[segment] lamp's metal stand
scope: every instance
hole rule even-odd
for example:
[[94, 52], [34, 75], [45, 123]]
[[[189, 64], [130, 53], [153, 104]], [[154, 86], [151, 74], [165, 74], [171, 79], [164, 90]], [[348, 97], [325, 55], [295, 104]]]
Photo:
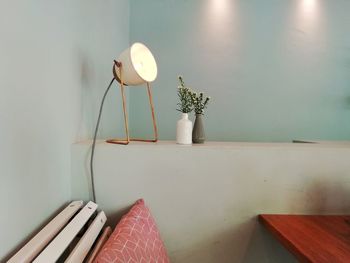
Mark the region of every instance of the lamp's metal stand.
[[154, 110], [154, 106], [152, 97], [151, 86], [149, 82], [145, 83], [147, 84], [147, 89], [152, 116], [154, 135], [154, 139], [131, 138], [130, 137], [129, 133], [128, 116], [126, 109], [125, 89], [125, 85], [123, 81], [122, 75], [122, 71], [121, 69], [122, 65], [120, 62], [114, 61], [119, 71], [120, 80], [118, 77], [115, 71], [115, 67], [113, 67], [113, 71], [115, 78], [120, 84], [121, 93], [124, 119], [125, 132], [126, 138], [122, 139], [114, 138], [116, 139], [110, 139], [106, 140], [107, 143], [118, 144], [126, 145], [130, 143], [130, 141], [152, 142], [157, 142], [158, 140], [158, 133], [155, 116]]

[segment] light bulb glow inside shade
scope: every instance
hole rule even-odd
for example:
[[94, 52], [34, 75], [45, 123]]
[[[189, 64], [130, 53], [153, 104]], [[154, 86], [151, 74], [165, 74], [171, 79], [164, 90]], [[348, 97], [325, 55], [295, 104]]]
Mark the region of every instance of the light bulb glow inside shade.
[[119, 83], [122, 78], [124, 84], [131, 86], [135, 86], [143, 84], [146, 82], [151, 82], [155, 80], [157, 76], [157, 65], [155, 60], [151, 52], [144, 44], [140, 43], [135, 43], [121, 53], [118, 59], [122, 66], [119, 69], [117, 65], [114, 65], [113, 72]]
[[147, 82], [151, 82], [155, 80], [157, 76], [157, 67], [156, 62], [150, 50], [144, 45], [140, 43], [134, 43], [131, 47], [130, 54], [132, 63], [135, 69], [135, 70], [140, 77]]

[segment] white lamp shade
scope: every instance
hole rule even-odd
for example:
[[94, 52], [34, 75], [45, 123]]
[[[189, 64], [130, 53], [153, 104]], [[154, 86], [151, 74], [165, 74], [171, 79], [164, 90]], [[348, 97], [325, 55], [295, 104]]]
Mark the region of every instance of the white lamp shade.
[[[121, 69], [122, 79], [124, 84], [129, 85], [139, 85], [147, 82], [151, 82], [155, 80], [157, 76], [157, 65], [154, 57], [151, 52], [144, 44], [140, 43], [134, 43], [127, 49], [122, 52], [118, 59], [118, 61], [122, 63]], [[114, 69], [120, 81], [120, 72], [116, 65], [114, 65]]]

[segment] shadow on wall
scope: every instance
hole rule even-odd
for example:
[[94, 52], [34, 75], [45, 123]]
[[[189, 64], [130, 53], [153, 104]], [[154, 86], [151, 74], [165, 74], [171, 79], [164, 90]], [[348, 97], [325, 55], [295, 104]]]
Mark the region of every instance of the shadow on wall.
[[78, 56], [79, 69], [80, 73], [80, 80], [81, 90], [80, 88], [81, 93], [80, 97], [82, 101], [81, 104], [80, 115], [81, 113], [79, 127], [76, 137], [78, 141], [91, 137], [93, 128], [93, 120], [92, 116], [94, 116], [93, 111], [94, 107], [91, 106], [96, 104], [94, 98], [95, 94], [94, 93], [94, 80], [96, 79], [94, 67], [93, 63], [86, 54], [80, 51]]
[[214, 236], [208, 238], [202, 242], [194, 244], [190, 247], [183, 248], [178, 251], [169, 251], [169, 255], [173, 263], [174, 262], [188, 263], [197, 262], [218, 262], [218, 258], [221, 262], [225, 262], [262, 263], [278, 263], [282, 262], [287, 263], [297, 262], [290, 253], [286, 251], [257, 221], [255, 217], [243, 223], [229, 229], [222, 233], [218, 233]]
[[[197, 243], [184, 247], [179, 245], [180, 249], [173, 251], [168, 250], [168, 252], [172, 262], [190, 263], [197, 262], [208, 263], [221, 261], [219, 262], [242, 262], [242, 256], [245, 248], [249, 241], [255, 220], [249, 220], [242, 223], [234, 225], [225, 229], [220, 232], [218, 232], [214, 235], [203, 238], [201, 243]], [[202, 235], [198, 232], [198, 236]]]
[[254, 220], [254, 229], [244, 257], [242, 261], [244, 263], [264, 262], [275, 263], [281, 263], [279, 262], [288, 263], [294, 263], [298, 262], [274, 237], [258, 222], [256, 217]]
[[[345, 97], [345, 105], [347, 109], [350, 109], [350, 93], [349, 95]], [[344, 63], [345, 67], [347, 67], [350, 72], [350, 57], [347, 57]], [[350, 88], [350, 75], [347, 76], [349, 76], [348, 79], [348, 88]], [[347, 48], [347, 51], [349, 55], [350, 53], [350, 48]]]
[[312, 181], [305, 189], [303, 194], [295, 200], [296, 204], [303, 204], [302, 211], [294, 204], [291, 204], [290, 211], [294, 211], [294, 213], [321, 214], [346, 214], [350, 212], [350, 178], [345, 178], [342, 180], [334, 181], [324, 178], [321, 176]]
[[107, 219], [107, 225], [111, 226], [113, 230], [117, 224], [126, 213], [132, 208], [133, 204], [123, 209], [121, 209], [113, 213], [109, 213]]
[[[326, 181], [320, 178], [314, 181], [305, 191], [305, 195], [301, 195], [301, 199], [296, 201], [296, 203], [301, 203], [305, 204], [300, 213], [292, 204], [291, 211], [295, 211], [294, 214], [348, 214], [350, 211], [350, 191], [346, 188], [346, 184], [334, 183], [331, 181]], [[247, 248], [245, 256], [242, 262], [246, 263], [261, 262], [273, 262], [280, 263], [282, 258], [284, 263], [295, 262], [299, 262], [264, 228], [255, 217], [253, 226], [254, 230]]]
[[[350, 95], [345, 98], [345, 102], [346, 108], [350, 109]], [[350, 84], [349, 85], [350, 87]]]
[[[241, 223], [230, 226], [228, 222], [220, 222], [228, 227], [212, 236], [202, 238], [202, 242], [198, 243], [194, 243], [190, 246], [184, 247], [179, 246], [177, 250], [168, 252], [173, 262], [189, 263], [194, 262], [216, 262], [219, 257], [220, 262], [267, 263], [293, 263], [298, 262], [291, 253], [290, 253], [259, 223], [256, 216], [249, 218], [235, 219], [241, 220]], [[341, 183], [334, 183], [321, 178], [311, 182], [309, 187], [305, 188], [303, 193], [300, 194], [300, 198], [292, 201], [299, 204], [295, 206], [291, 203], [291, 208], [281, 211], [273, 211], [269, 210], [268, 213], [287, 213], [284, 211], [293, 211], [294, 214], [334, 214], [349, 213], [350, 209], [350, 192], [347, 188], [345, 182]], [[237, 218], [241, 213], [237, 212]], [[198, 237], [202, 233], [198, 233]], [[259, 212], [264, 213], [264, 211]]]

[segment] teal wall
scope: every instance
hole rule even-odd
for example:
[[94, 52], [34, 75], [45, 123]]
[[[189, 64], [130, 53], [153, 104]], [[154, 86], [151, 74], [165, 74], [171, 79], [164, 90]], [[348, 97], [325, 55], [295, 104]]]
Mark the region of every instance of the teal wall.
[[[154, 84], [154, 95], [161, 139], [174, 139], [176, 122], [180, 115], [175, 111], [177, 100], [176, 91], [178, 74], [182, 74], [188, 85], [211, 96], [212, 100], [205, 117], [206, 130], [209, 140], [260, 141], [289, 141], [296, 138], [300, 138], [345, 140], [350, 138], [350, 0], [270, 0], [266, 1], [254, 0], [151, 0], [147, 1], [131, 0], [130, 33], [131, 42], [140, 41], [148, 45], [154, 53], [159, 65], [159, 75]], [[150, 118], [144, 89], [134, 89], [131, 93], [131, 128], [136, 135], [146, 135], [151, 133]]]
[[[16, 1], [5, 0], [0, 2], [0, 122], [0, 196], [2, 212], [0, 216], [0, 261], [5, 257], [71, 198], [70, 155], [70, 143], [91, 137], [101, 97], [111, 77], [112, 60], [133, 41], [145, 42], [155, 54], [159, 67], [159, 76], [154, 85], [154, 95], [161, 139], [175, 138], [175, 127], [179, 114], [175, 111], [176, 101], [177, 74], [182, 74], [188, 84], [209, 94], [213, 98], [205, 119], [208, 138], [214, 140], [288, 141], [294, 138], [333, 139], [350, 139], [350, 1], [344, 0], [186, 0], [117, 0], [95, 1], [91, 0], [65, 1], [24, 0]], [[147, 135], [151, 133], [150, 117], [144, 89], [134, 88], [129, 97], [131, 127], [135, 135]], [[108, 96], [103, 116], [100, 136], [104, 138], [120, 134], [122, 127], [120, 98], [117, 87]]]
[[[112, 77], [111, 69], [113, 60], [129, 43], [129, 5], [127, 0], [112, 0], [100, 1], [86, 0], [68, 1], [23, 0], [17, 1], [5, 0], [0, 2], [0, 146], [0, 262], [33, 233], [47, 220], [71, 199], [71, 179], [70, 145], [77, 140], [91, 138], [98, 111], [99, 103], [106, 86]], [[120, 119], [115, 108], [116, 88], [107, 103], [101, 131], [102, 137], [113, 133]]]

